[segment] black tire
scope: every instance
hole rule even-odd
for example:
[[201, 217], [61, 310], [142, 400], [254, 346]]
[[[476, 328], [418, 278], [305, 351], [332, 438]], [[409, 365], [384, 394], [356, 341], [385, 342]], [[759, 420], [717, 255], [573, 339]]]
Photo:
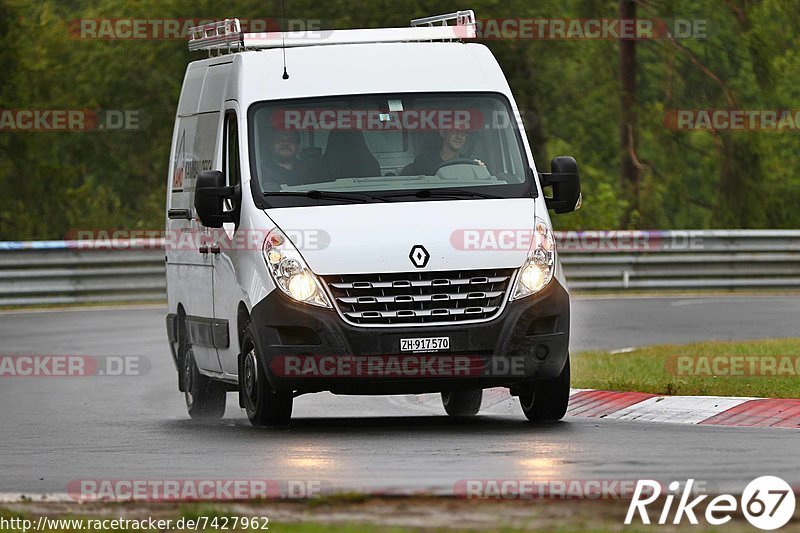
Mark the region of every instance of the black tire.
[[222, 418], [225, 412], [227, 396], [227, 392], [224, 385], [201, 374], [196, 364], [191, 346], [187, 346], [184, 350], [181, 358], [185, 399], [188, 413], [192, 419], [203, 420], [214, 420]]
[[441, 392], [442, 402], [445, 410], [449, 416], [456, 417], [463, 417], [474, 416], [479, 412], [482, 401], [482, 389], [473, 390], [446, 392]]
[[561, 420], [565, 415], [568, 407], [570, 392], [570, 363], [568, 354], [565, 365], [560, 375], [555, 378], [539, 380], [534, 382], [527, 389], [520, 392], [519, 399], [523, 412], [530, 422], [549, 422]]
[[258, 354], [254, 337], [251, 327], [248, 327], [242, 340], [242, 361], [239, 379], [239, 385], [248, 418], [253, 426], [284, 426], [288, 424], [291, 418], [293, 403], [293, 395], [291, 390], [275, 391], [270, 387], [260, 358]]

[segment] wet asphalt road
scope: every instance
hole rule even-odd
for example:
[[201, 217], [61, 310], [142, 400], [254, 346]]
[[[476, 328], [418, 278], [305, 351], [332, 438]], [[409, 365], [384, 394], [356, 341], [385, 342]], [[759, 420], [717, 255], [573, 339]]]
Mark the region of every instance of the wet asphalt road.
[[[0, 314], [0, 354], [142, 355], [152, 364], [146, 376], [130, 377], [39, 378], [0, 378], [0, 494], [65, 493], [70, 481], [84, 479], [264, 479], [313, 481], [336, 490], [450, 491], [460, 479], [633, 479], [647, 477], [663, 480], [696, 478], [720, 490], [740, 490], [746, 482], [761, 475], [775, 474], [800, 487], [800, 432], [789, 430], [710, 427], [574, 418], [552, 425], [528, 425], [515, 400], [498, 390], [488, 391], [480, 417], [465, 421], [447, 419], [436, 395], [381, 397], [338, 397], [323, 392], [297, 398], [291, 428], [254, 430], [230, 394], [227, 415], [221, 423], [201, 426], [188, 420], [168, 352], [161, 307]], [[572, 350], [622, 348], [656, 343], [800, 336], [800, 296], [735, 296], [699, 298], [581, 298], [573, 301]]]

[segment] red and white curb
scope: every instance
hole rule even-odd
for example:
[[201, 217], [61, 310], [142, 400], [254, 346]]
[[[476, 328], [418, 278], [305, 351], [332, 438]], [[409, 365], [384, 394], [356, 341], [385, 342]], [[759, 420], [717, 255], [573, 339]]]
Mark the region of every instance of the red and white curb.
[[598, 418], [621, 420], [709, 425], [788, 428], [800, 429], [800, 399], [776, 399], [700, 396], [662, 396], [646, 393], [572, 389], [567, 416]]
[[[800, 429], [800, 399], [774, 399], [739, 397], [699, 396], [669, 396], [635, 392], [622, 392], [585, 389], [571, 389], [567, 417], [583, 417], [630, 421], [703, 425], [765, 427]], [[509, 395], [508, 388], [492, 388], [484, 390], [481, 414], [487, 415], [520, 417], [521, 413], [518, 399]], [[441, 401], [439, 394], [388, 396], [388, 402], [393, 405], [431, 415], [442, 414]]]

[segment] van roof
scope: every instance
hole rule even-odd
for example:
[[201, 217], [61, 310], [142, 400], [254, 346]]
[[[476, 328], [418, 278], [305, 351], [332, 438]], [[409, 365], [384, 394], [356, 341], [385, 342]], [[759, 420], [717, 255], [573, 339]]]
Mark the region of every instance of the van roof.
[[[461, 41], [476, 36], [475, 12], [467, 10], [413, 20], [408, 28], [363, 29], [307, 32], [300, 36], [290, 33], [242, 34], [238, 19], [230, 19], [192, 28], [189, 46], [191, 50], [207, 50], [211, 57], [191, 63], [187, 69], [179, 114], [188, 114], [216, 108], [224, 100], [236, 100], [243, 109], [257, 101], [341, 95], [443, 92], [494, 92], [504, 94], [515, 105], [506, 79], [493, 55], [485, 46]], [[284, 58], [289, 78], [284, 79]]]
[[227, 65], [226, 99], [236, 99], [244, 108], [255, 101], [355, 94], [417, 93], [434, 92], [498, 92], [512, 98], [508, 84], [495, 58], [484, 45], [457, 43], [378, 43], [294, 48], [285, 50], [285, 60], [289, 79], [283, 79], [284, 50], [276, 49], [249, 51], [197, 61], [190, 64], [187, 72], [208, 67]]

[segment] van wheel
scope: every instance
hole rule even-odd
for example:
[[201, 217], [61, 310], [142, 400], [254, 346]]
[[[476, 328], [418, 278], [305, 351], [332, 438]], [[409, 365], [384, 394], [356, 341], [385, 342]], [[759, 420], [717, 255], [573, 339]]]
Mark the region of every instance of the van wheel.
[[242, 347], [242, 370], [239, 377], [239, 385], [247, 415], [253, 426], [280, 426], [288, 424], [292, 414], [293, 400], [292, 391], [273, 391], [269, 384], [254, 342], [254, 336], [249, 326], [243, 338]]
[[182, 370], [183, 376], [184, 394], [188, 412], [191, 418], [208, 420], [219, 419], [223, 417], [226, 406], [227, 392], [224, 385], [201, 374], [196, 364], [191, 346], [187, 346], [182, 357], [183, 366]]
[[529, 388], [520, 392], [519, 398], [522, 409], [528, 420], [534, 422], [557, 421], [562, 419], [566, 413], [568, 407], [570, 392], [570, 363], [568, 355], [565, 365], [560, 375], [554, 378], [539, 380], [529, 384]]
[[482, 389], [475, 390], [442, 392], [441, 394], [443, 406], [448, 415], [454, 417], [461, 417], [474, 416], [479, 412], [482, 401]]

